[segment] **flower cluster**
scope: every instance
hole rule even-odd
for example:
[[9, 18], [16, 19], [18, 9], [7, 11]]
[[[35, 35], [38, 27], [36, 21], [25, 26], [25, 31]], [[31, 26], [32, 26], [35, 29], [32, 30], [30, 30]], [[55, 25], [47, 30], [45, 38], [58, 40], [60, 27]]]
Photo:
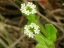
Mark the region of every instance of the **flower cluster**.
[[[24, 34], [25, 34], [32, 38], [36, 35], [34, 34], [39, 34], [40, 32], [39, 28], [41, 28], [39, 26], [34, 23], [29, 24], [31, 25], [25, 25], [24, 30]], [[29, 30], [32, 29], [34, 30]]]
[[20, 9], [22, 13], [26, 14], [27, 15], [33, 14], [37, 13], [36, 9], [36, 5], [35, 5], [31, 2], [26, 3], [28, 4], [23, 3], [22, 5], [21, 3], [21, 9]]

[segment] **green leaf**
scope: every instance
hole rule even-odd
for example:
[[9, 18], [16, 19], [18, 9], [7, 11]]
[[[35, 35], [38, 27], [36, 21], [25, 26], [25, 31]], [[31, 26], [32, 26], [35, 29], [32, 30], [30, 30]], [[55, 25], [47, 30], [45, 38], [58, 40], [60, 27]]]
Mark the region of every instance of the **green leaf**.
[[39, 44], [36, 45], [36, 48], [54, 48], [54, 44], [53, 41], [51, 41], [46, 38], [40, 34], [35, 36], [37, 37], [36, 38], [39, 43]]
[[46, 38], [42, 35], [40, 34], [38, 34], [34, 37], [36, 37], [36, 39], [40, 44], [45, 45], [52, 45], [53, 43], [54, 42]]
[[47, 36], [49, 40], [54, 41], [56, 40], [56, 36], [57, 30], [52, 24], [46, 24], [45, 26], [47, 33], [48, 36]]
[[45, 40], [42, 36], [41, 34], [36, 34], [35, 36], [37, 41], [41, 44], [45, 44], [45, 41], [43, 40]]
[[53, 41], [49, 40], [46, 38], [45, 40], [46, 44], [50, 46], [51, 45], [53, 44]]
[[38, 44], [37, 44], [35, 48], [48, 48], [46, 45]]

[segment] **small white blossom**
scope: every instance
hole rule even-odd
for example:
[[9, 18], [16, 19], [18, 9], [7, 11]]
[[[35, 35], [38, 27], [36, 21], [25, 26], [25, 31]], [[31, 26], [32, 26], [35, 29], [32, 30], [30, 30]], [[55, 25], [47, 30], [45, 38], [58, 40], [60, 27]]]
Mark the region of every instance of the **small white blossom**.
[[28, 25], [25, 25], [24, 29], [27, 30], [29, 30], [30, 29]]
[[[40, 33], [39, 26], [34, 23], [29, 24], [31, 25], [26, 25], [24, 28], [24, 34], [25, 34], [32, 38], [36, 35], [34, 34], [39, 34]], [[34, 30], [33, 31], [29, 29], [33, 28]]]
[[[28, 2], [26, 5], [25, 3], [21, 4], [21, 9], [20, 10], [23, 13], [27, 15], [34, 14], [37, 13], [37, 10], [36, 10], [36, 5], [33, 4], [32, 2]], [[27, 10], [28, 6], [30, 9]], [[31, 10], [30, 10], [31, 9]]]
[[32, 38], [36, 35], [34, 35], [33, 32], [31, 32], [27, 35]]
[[61, 4], [64, 6], [64, 3]]
[[39, 34], [40, 32], [40, 30], [34, 30], [35, 34]]
[[24, 34], [28, 36], [29, 37], [33, 38], [34, 36], [33, 32], [32, 32], [29, 30], [24, 30]]

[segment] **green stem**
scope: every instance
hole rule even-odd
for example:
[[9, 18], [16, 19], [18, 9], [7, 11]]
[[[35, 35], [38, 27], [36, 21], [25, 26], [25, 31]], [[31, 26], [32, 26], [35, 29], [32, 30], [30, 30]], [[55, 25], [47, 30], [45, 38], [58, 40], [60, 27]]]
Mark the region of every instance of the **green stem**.
[[7, 38], [8, 44], [10, 48], [11, 48], [10, 45], [10, 40], [8, 36], [8, 33], [4, 25], [4, 22], [2, 18], [2, 15], [0, 13], [0, 18], [2, 22], [3, 28], [4, 26], [4, 31], [5, 35]]

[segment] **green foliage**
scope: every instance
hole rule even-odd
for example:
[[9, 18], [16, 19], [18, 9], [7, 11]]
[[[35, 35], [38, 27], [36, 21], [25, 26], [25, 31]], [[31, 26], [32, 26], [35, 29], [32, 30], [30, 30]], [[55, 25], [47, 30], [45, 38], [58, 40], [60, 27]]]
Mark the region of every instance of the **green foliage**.
[[47, 37], [46, 37], [41, 34], [39, 34], [35, 36], [37, 40], [39, 43], [36, 47], [37, 48], [41, 47], [41, 48], [45, 47], [46, 48], [55, 48], [54, 43], [56, 41], [56, 37], [57, 29], [51, 24], [47, 24], [45, 25], [46, 33]]
[[56, 41], [56, 37], [57, 29], [51, 24], [46, 24], [45, 26], [47, 33], [48, 37], [47, 35], [47, 38], [52, 41]]
[[45, 40], [42, 36], [41, 34], [36, 34], [35, 37], [40, 44], [45, 44]]
[[35, 48], [49, 48], [47, 46], [43, 44], [44, 45], [40, 44], [37, 44]]

